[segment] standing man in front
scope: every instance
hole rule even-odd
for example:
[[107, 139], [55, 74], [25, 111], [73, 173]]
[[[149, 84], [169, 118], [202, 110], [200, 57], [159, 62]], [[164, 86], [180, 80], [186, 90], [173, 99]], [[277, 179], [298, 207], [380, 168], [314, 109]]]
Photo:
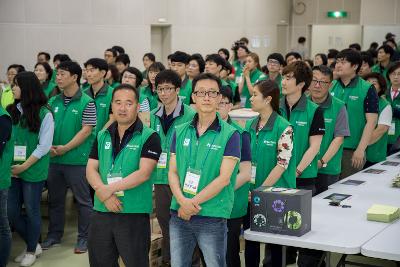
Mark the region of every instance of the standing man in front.
[[221, 84], [220, 79], [210, 74], [201, 74], [193, 80], [193, 89], [192, 97], [198, 112], [192, 121], [177, 127], [171, 143], [171, 151], [169, 175], [169, 182], [173, 195], [171, 206], [170, 233], [171, 253], [171, 265], [177, 267], [190, 266], [194, 247], [198, 244], [204, 256], [207, 266], [225, 266], [226, 262], [227, 220], [231, 214], [234, 197], [234, 182], [231, 175], [237, 172], [240, 155], [240, 135], [234, 128], [217, 116], [217, 108], [221, 98], [220, 92]]
[[366, 150], [377, 122], [379, 107], [379, 99], [375, 89], [371, 84], [367, 82], [357, 75], [359, 71], [362, 61], [359, 53], [351, 49], [343, 49], [337, 56], [335, 70], [339, 78], [333, 82], [330, 90], [332, 95], [343, 101], [346, 105], [348, 114], [351, 114], [353, 119], [349, 120], [350, 136], [344, 140], [344, 147], [341, 165], [342, 165], [342, 171], [340, 177], [342, 179], [351, 175], [361, 170], [366, 162]]
[[163, 234], [162, 255], [164, 264], [170, 264], [169, 219], [170, 221], [170, 209], [172, 193], [168, 183], [168, 170], [170, 154], [169, 149], [171, 144], [172, 136], [177, 126], [192, 120], [194, 116], [195, 112], [192, 108], [182, 102], [178, 96], [181, 84], [181, 80], [177, 73], [171, 70], [165, 70], [157, 74], [155, 81], [156, 91], [162, 104], [159, 108], [154, 109], [151, 113], [150, 120], [150, 127], [157, 132], [161, 139], [162, 152], [156, 168], [153, 172], [152, 177], [152, 181], [154, 185], [156, 212], [157, 219], [160, 225]]
[[159, 136], [151, 129], [145, 126], [137, 116], [139, 109], [137, 89], [130, 85], [122, 84], [114, 89], [112, 99], [112, 110], [116, 121], [111, 124], [108, 128], [100, 131], [91, 151], [87, 167], [87, 179], [95, 191], [94, 209], [89, 232], [89, 261], [91, 266], [118, 266], [118, 256], [120, 256], [126, 266], [149, 266], [150, 232], [150, 224], [149, 215], [152, 211], [152, 185], [150, 176], [159, 158], [161, 151]]
[[72, 191], [78, 207], [78, 236], [74, 251], [77, 254], [87, 252], [87, 241], [89, 221], [93, 206], [88, 183], [85, 174], [85, 167], [87, 163], [88, 157], [95, 136], [96, 116], [96, 109], [94, 101], [87, 95], [81, 92], [79, 85], [82, 72], [81, 68], [76, 62], [66, 61], [59, 64], [57, 68], [57, 76], [56, 81], [62, 93], [50, 99], [49, 103], [54, 113], [55, 128], [54, 132], [53, 145], [50, 151], [51, 156], [48, 179], [49, 207], [49, 224], [47, 238], [42, 244], [42, 249], [48, 249], [55, 245], [60, 244], [64, 231], [65, 217], [65, 200], [68, 186]]

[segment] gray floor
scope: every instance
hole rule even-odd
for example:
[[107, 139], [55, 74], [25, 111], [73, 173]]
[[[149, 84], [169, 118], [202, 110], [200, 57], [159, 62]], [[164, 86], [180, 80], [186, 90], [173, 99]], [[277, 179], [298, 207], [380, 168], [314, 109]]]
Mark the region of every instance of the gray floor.
[[[67, 202], [67, 220], [65, 232], [62, 244], [58, 247], [52, 248], [50, 250], [44, 251], [40, 258], [39, 257], [34, 265], [36, 267], [54, 266], [61, 267], [65, 266], [72, 267], [89, 266], [87, 254], [76, 255], [72, 252], [76, 241], [76, 231], [77, 213], [72, 200], [72, 196], [68, 193]], [[348, 259], [372, 265], [386, 267], [396, 267], [396, 263], [394, 262], [371, 258], [356, 256], [349, 256]], [[12, 267], [20, 265], [12, 261], [24, 248], [24, 244], [17, 234], [14, 234], [10, 261], [8, 266]], [[45, 237], [48, 222], [46, 217], [47, 209], [45, 202], [42, 206], [43, 224], [42, 231], [43, 237]], [[342, 255], [333, 253], [331, 257], [331, 266], [336, 266], [341, 256]], [[242, 265], [244, 267], [243, 253], [241, 251]], [[298, 266], [296, 265], [288, 265], [291, 266]], [[261, 251], [263, 251], [262, 247]]]

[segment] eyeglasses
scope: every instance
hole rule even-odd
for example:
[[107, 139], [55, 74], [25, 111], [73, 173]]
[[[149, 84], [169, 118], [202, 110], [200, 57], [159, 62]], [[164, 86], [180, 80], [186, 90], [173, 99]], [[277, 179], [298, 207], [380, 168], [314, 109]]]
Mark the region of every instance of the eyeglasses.
[[313, 79], [312, 82], [314, 85], [318, 85], [317, 84], [322, 87], [325, 87], [331, 83], [329, 82], [328, 82], [320, 80]]
[[400, 77], [400, 72], [393, 72], [388, 76], [399, 77]]
[[175, 87], [168, 87], [162, 88], [164, 87], [158, 87], [156, 90], [156, 91], [158, 94], [165, 93], [170, 93], [175, 90]]
[[271, 59], [267, 61], [267, 64], [274, 65], [280, 65], [280, 62], [277, 60]]
[[188, 67], [189, 68], [193, 69], [198, 68], [198, 65], [194, 64], [189, 64]]
[[194, 94], [194, 95], [198, 97], [205, 97], [206, 95], [212, 98], [215, 98], [221, 93], [217, 91], [196, 91], [192, 93]]

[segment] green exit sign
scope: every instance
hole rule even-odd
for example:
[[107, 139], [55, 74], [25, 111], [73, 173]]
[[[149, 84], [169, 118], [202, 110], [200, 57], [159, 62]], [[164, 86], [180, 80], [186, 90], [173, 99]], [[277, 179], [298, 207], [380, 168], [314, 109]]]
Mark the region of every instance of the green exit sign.
[[347, 11], [328, 11], [327, 13], [327, 17], [330, 18], [346, 18], [348, 14]]

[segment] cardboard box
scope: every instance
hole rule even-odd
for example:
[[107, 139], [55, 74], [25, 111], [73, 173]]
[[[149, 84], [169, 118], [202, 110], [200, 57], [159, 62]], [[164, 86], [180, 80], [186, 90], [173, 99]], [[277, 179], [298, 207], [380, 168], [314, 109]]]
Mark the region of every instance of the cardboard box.
[[309, 190], [291, 189], [268, 187], [260, 187], [252, 192], [251, 203], [251, 224], [250, 229], [253, 231], [299, 236], [303, 235], [311, 230], [311, 210], [312, 192]]

